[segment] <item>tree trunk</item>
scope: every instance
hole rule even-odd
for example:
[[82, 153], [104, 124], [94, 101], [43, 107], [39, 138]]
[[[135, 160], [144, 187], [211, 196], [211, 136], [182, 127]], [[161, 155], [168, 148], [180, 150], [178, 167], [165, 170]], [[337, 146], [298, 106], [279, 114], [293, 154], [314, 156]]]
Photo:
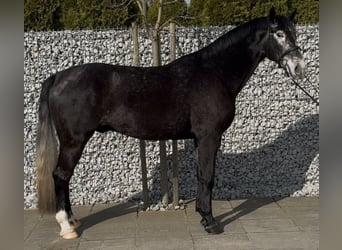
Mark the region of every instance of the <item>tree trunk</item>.
[[161, 61], [160, 44], [160, 37], [159, 32], [154, 30], [152, 36], [152, 52], [153, 62], [153, 66], [159, 66], [161, 65]]
[[[144, 210], [145, 208], [146, 210], [149, 205], [149, 194], [147, 182], [147, 170], [146, 165], [147, 167], [146, 160], [146, 145], [144, 140], [139, 140], [140, 152], [140, 161], [142, 173], [142, 186], [143, 194]], [[133, 22], [132, 25], [132, 30], [133, 50], [133, 64], [134, 66], [138, 66], [140, 65], [139, 54], [138, 31], [137, 23]]]
[[[161, 182], [161, 186], [162, 204], [164, 205], [168, 205], [169, 200], [168, 193], [168, 183], [167, 168], [166, 157], [167, 159], [166, 148], [166, 143], [164, 140], [160, 140], [162, 141], [159, 141], [160, 151], [160, 160]], [[152, 48], [153, 66], [160, 66], [161, 64], [160, 42], [160, 39], [159, 30], [153, 30], [152, 33]]]
[[[177, 140], [173, 140], [172, 143], [172, 149], [173, 175], [172, 179], [173, 185], [173, 205], [174, 207], [180, 205], [178, 204], [179, 200], [179, 186], [178, 165], [178, 153]], [[176, 58], [176, 44], [175, 27], [175, 23], [171, 22], [170, 25], [170, 61], [174, 61]]]

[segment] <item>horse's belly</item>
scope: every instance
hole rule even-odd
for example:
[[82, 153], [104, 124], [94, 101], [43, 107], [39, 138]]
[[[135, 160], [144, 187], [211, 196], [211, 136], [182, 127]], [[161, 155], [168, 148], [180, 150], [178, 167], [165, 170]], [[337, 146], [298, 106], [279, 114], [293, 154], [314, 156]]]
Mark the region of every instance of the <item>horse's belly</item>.
[[166, 112], [158, 114], [146, 112], [143, 113], [137, 112], [122, 107], [118, 109], [105, 119], [109, 121], [105, 123], [105, 124], [115, 131], [126, 135], [141, 139], [152, 140], [177, 139], [181, 139], [192, 138], [190, 120], [186, 113], [181, 113], [175, 114], [172, 112]]

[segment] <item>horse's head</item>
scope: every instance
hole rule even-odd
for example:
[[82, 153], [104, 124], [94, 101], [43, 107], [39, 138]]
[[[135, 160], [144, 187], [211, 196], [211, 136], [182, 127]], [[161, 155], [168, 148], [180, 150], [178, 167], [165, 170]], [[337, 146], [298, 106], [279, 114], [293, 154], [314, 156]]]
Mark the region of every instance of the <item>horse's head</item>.
[[296, 44], [296, 31], [294, 26], [293, 21], [296, 11], [293, 12], [289, 17], [281, 16], [277, 16], [273, 7], [272, 7], [269, 13], [269, 18], [270, 24], [269, 33], [267, 41], [265, 45], [266, 57], [273, 61], [277, 62], [280, 66], [286, 70], [292, 77], [302, 79], [304, 76], [304, 72], [305, 64], [300, 49]]

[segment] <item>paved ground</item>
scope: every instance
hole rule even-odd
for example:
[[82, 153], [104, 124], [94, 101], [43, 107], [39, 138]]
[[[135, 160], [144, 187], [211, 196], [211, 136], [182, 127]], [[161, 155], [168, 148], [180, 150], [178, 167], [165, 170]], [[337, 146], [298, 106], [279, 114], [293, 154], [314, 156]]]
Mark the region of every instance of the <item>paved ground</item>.
[[74, 207], [74, 213], [81, 221], [83, 226], [77, 230], [81, 236], [74, 240], [63, 240], [59, 238], [59, 227], [53, 215], [45, 216], [40, 216], [37, 210], [25, 210], [24, 215], [24, 249], [142, 249], [156, 250], [169, 249], [216, 249], [237, 250], [242, 249], [246, 250], [273, 249], [293, 250], [303, 249], [314, 250], [319, 248], [319, 198], [285, 198], [280, 200], [270, 199], [258, 199], [219, 201], [213, 201], [214, 216], [224, 225], [225, 232], [219, 235], [208, 235], [199, 223], [200, 218], [194, 209], [194, 201], [188, 201], [186, 209], [179, 211], [137, 212], [137, 206], [130, 203], [114, 205], [101, 205]]

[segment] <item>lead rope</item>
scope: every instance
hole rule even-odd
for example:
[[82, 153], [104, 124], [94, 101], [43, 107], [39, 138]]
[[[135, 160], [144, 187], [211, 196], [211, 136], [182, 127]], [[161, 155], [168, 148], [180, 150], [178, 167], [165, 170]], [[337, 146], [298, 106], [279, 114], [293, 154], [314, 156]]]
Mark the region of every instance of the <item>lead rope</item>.
[[[288, 72], [286, 68], [285, 69], [283, 68], [285, 71], [287, 75], [287, 76], [291, 77], [292, 82], [306, 94], [317, 106], [319, 106], [319, 102], [312, 96], [301, 86], [300, 86], [298, 82], [293, 79]], [[305, 78], [310, 84], [314, 89], [316, 92], [320, 92], [319, 91], [312, 83], [306, 75], [305, 74]], [[268, 69], [269, 67], [269, 66], [271, 62], [272, 61], [269, 61], [267, 67]], [[279, 66], [280, 66], [279, 62], [278, 65]]]
[[[319, 106], [319, 102], [311, 95], [301, 86], [300, 85], [300, 84], [291, 77], [286, 68], [285, 67], [285, 71], [288, 76], [290, 76], [292, 81], [295, 85], [297, 87], [303, 91], [317, 106]], [[319, 91], [312, 83], [306, 75], [305, 74], [305, 79], [309, 82], [312, 88], [317, 92], [319, 92]]]
[[[291, 77], [292, 82], [299, 88], [309, 97], [310, 97], [313, 102], [318, 106], [319, 106], [319, 102], [312, 96], [301, 86], [300, 86], [298, 82], [296, 81]], [[281, 61], [283, 57], [284, 57], [291, 52], [296, 50], [300, 50], [300, 48], [299, 46], [295, 46], [295, 47], [290, 49], [286, 51], [281, 55], [279, 61], [278, 60], [278, 65], [281, 69]], [[314, 86], [306, 75], [305, 76], [306, 80], [309, 82], [316, 92], [319, 92], [317, 88], [315, 87]], [[290, 76], [290, 75], [286, 68], [285, 67], [285, 71], [288, 76]]]
[[[299, 83], [292, 78], [291, 79], [292, 81], [295, 85], [296, 86], [302, 90], [308, 97], [310, 97], [313, 102], [318, 106], [319, 106], [319, 102], [312, 96], [301, 86], [300, 87]], [[305, 76], [306, 80], [310, 83], [315, 90], [316, 91], [318, 92], [318, 89], [313, 86], [313, 85], [307, 76]]]

